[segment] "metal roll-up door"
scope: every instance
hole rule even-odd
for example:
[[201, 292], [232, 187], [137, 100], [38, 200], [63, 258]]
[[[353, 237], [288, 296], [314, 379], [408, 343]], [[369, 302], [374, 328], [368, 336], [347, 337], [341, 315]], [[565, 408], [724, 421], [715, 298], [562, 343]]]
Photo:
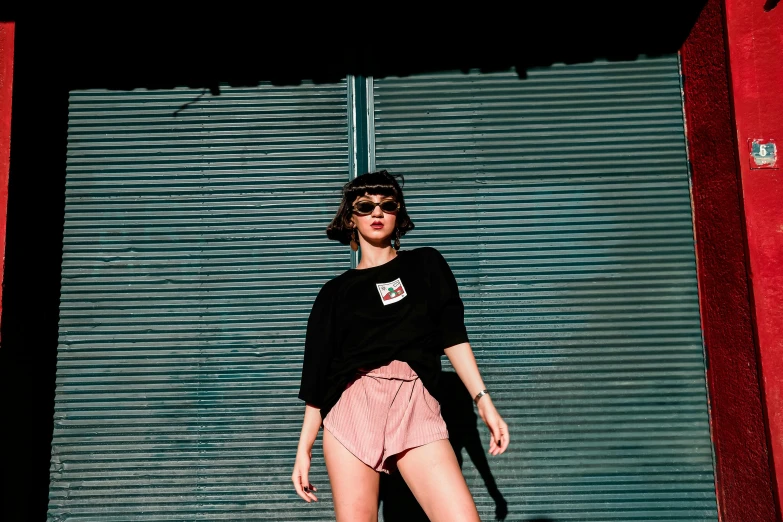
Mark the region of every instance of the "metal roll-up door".
[[[351, 266], [348, 248], [327, 240], [323, 231], [338, 205], [341, 185], [348, 180], [347, 86], [343, 84], [245, 88], [221, 87], [218, 94], [192, 89], [116, 91], [96, 90], [74, 91], [70, 96], [62, 284], [49, 519], [106, 522], [132, 520], [327, 520], [333, 516], [330, 502], [308, 505], [297, 498], [289, 481], [305, 406], [297, 398], [306, 321], [313, 299], [324, 282]], [[319, 440], [314, 452], [313, 484], [328, 485]]]
[[[677, 56], [622, 62], [600, 62], [533, 69], [522, 80], [513, 73], [446, 73], [374, 80], [376, 166], [406, 175], [405, 193], [416, 229], [403, 239], [403, 249], [428, 244], [442, 250], [460, 282], [471, 341], [489, 389], [510, 425], [512, 444], [506, 455], [489, 459], [491, 474], [483, 476], [465, 449], [463, 469], [484, 521], [507, 508], [509, 520], [595, 521], [602, 520], [717, 520], [717, 514], [699, 311], [680, 82]], [[479, 426], [484, 454], [488, 445], [485, 427]]]

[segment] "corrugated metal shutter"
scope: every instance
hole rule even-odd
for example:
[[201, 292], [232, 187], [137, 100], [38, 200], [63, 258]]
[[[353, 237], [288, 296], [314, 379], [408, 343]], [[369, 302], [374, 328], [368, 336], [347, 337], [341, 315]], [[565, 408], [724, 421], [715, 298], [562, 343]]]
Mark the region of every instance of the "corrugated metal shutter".
[[[304, 408], [297, 398], [305, 324], [314, 297], [323, 282], [350, 267], [349, 249], [327, 240], [322, 232], [339, 202], [339, 189], [348, 178], [347, 88], [344, 84], [288, 87], [222, 88], [219, 96], [193, 89], [118, 92], [95, 90], [72, 92], [70, 99], [62, 288], [49, 520], [134, 520], [325, 520], [333, 517], [329, 494], [319, 505], [308, 505], [297, 498], [289, 481]], [[328, 486], [319, 442], [314, 452], [313, 483]]]
[[[508, 506], [510, 520], [717, 520], [699, 314], [687, 166], [677, 57], [670, 56], [629, 62], [561, 65], [531, 71], [523, 81], [514, 74], [436, 74], [374, 81], [376, 166], [406, 174], [406, 195], [417, 229], [403, 240], [403, 249], [426, 244], [440, 248], [457, 274], [466, 304], [470, 336], [486, 381], [511, 426], [512, 446], [505, 456], [490, 459], [491, 471]], [[466, 456], [464, 470], [484, 520], [494, 519], [496, 504], [471, 459]], [[480, 429], [484, 453], [488, 445], [483, 424]]]

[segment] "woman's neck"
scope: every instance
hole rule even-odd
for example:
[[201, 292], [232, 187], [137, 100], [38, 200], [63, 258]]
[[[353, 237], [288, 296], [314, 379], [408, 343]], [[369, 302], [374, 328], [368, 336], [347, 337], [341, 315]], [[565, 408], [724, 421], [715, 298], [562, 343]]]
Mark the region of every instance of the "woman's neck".
[[384, 264], [392, 260], [397, 256], [397, 252], [390, 246], [380, 247], [372, 246], [362, 241], [361, 255], [361, 259], [357, 266], [357, 269], [364, 269], [376, 267]]

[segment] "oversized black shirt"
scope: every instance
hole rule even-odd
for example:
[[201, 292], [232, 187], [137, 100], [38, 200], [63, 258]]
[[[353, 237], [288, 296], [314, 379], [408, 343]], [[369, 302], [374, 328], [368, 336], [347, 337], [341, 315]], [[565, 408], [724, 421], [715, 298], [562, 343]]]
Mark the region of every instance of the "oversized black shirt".
[[440, 358], [446, 348], [468, 341], [464, 320], [464, 309], [455, 278], [443, 256], [434, 248], [420, 248], [409, 251], [399, 251], [397, 257], [382, 265], [366, 269], [352, 269], [326, 283], [317, 296], [308, 320], [302, 375], [299, 398], [321, 409], [322, 419], [337, 402], [346, 386], [360, 368], [369, 368], [395, 360], [406, 361], [419, 376], [424, 386], [433, 394], [441, 368]]

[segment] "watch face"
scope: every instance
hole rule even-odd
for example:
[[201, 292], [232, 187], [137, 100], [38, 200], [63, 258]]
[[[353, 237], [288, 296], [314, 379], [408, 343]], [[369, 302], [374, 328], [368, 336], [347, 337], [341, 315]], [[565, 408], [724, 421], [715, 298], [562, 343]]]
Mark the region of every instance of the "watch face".
[[376, 284], [376, 287], [380, 295], [382, 301], [385, 306], [396, 302], [402, 299], [406, 296], [406, 292], [400, 278], [399, 278], [391, 282], [387, 283]]

